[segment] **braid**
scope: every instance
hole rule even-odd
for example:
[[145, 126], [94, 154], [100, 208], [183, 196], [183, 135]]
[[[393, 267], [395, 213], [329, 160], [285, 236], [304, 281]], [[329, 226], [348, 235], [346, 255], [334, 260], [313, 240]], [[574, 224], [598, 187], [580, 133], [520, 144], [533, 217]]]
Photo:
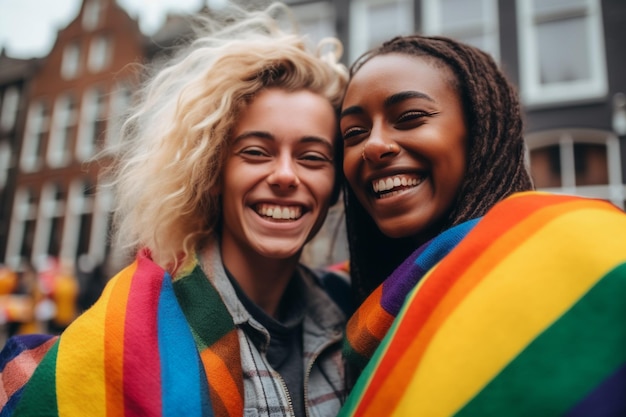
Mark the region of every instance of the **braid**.
[[[496, 203], [514, 192], [531, 190], [533, 185], [525, 163], [525, 147], [522, 132], [522, 117], [517, 92], [488, 54], [476, 48], [445, 37], [430, 37], [413, 35], [394, 38], [359, 58], [351, 67], [350, 74], [354, 75], [367, 61], [376, 56], [393, 53], [400, 53], [428, 59], [435, 65], [449, 68], [455, 77], [454, 84], [461, 98], [468, 126], [467, 171], [455, 201], [442, 229], [446, 228], [483, 215]], [[361, 300], [391, 273], [399, 263], [415, 249], [415, 244], [406, 239], [391, 239], [384, 236], [361, 207], [357, 199], [346, 187], [345, 198], [347, 218], [347, 229], [350, 243], [351, 271], [357, 301]]]

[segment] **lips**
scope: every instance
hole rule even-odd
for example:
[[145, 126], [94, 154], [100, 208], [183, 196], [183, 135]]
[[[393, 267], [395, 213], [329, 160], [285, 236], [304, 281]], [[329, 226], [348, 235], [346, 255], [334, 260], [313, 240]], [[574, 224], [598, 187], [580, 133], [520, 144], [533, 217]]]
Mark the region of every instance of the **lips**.
[[303, 210], [301, 206], [291, 205], [286, 205], [268, 204], [264, 203], [262, 204], [258, 204], [253, 208], [260, 216], [277, 220], [298, 220], [302, 215]]
[[403, 174], [401, 175], [397, 175], [379, 178], [372, 181], [372, 189], [378, 198], [387, 198], [409, 189], [416, 187], [423, 182], [426, 177], [425, 175], [411, 174]]

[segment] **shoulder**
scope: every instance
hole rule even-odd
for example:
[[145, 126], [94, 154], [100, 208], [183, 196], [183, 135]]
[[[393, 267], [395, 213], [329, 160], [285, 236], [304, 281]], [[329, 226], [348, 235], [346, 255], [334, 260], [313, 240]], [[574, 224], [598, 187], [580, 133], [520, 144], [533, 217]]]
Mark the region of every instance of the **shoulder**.
[[354, 310], [353, 306], [350, 282], [347, 266], [347, 262], [343, 263], [326, 268], [311, 269], [303, 265], [301, 269], [305, 271], [325, 292], [341, 309], [346, 316], [350, 317]]

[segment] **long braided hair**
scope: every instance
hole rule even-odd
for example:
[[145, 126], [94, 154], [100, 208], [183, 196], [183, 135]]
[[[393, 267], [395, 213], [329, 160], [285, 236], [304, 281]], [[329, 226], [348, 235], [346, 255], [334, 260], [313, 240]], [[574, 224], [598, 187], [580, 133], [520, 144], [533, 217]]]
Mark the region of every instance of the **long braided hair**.
[[[490, 56], [477, 48], [446, 37], [430, 37], [418, 35], [396, 37], [361, 56], [350, 68], [351, 77], [367, 62], [374, 57], [392, 53], [399, 53], [429, 59], [435, 65], [448, 67], [456, 79], [456, 87], [461, 98], [468, 128], [467, 170], [455, 201], [440, 231], [470, 219], [482, 216], [496, 203], [515, 192], [534, 189], [525, 159], [525, 146], [522, 134], [522, 117], [517, 92]], [[344, 199], [346, 208], [347, 228], [350, 251], [350, 272], [357, 305], [391, 273], [416, 247], [416, 238], [393, 239], [383, 235], [344, 181]]]

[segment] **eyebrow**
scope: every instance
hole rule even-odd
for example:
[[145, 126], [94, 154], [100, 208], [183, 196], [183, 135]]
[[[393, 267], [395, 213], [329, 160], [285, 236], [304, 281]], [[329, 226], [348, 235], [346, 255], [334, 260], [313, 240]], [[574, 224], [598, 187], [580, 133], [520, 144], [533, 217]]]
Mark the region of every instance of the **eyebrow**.
[[[275, 136], [269, 132], [265, 131], [258, 131], [247, 131], [238, 136], [234, 138], [233, 143], [234, 144], [241, 140], [248, 138], [253, 137], [269, 141], [275, 141]], [[334, 151], [333, 144], [326, 139], [316, 136], [304, 136], [298, 139], [298, 143], [318, 143], [325, 146], [331, 153]]]
[[[384, 100], [383, 105], [386, 108], [403, 101], [409, 99], [415, 98], [422, 99], [435, 103], [437, 101], [427, 94], [421, 92], [409, 90], [397, 93], [390, 96]], [[362, 114], [364, 111], [361, 106], [352, 106], [343, 110], [340, 115], [340, 119], [346, 116], [356, 114]]]

